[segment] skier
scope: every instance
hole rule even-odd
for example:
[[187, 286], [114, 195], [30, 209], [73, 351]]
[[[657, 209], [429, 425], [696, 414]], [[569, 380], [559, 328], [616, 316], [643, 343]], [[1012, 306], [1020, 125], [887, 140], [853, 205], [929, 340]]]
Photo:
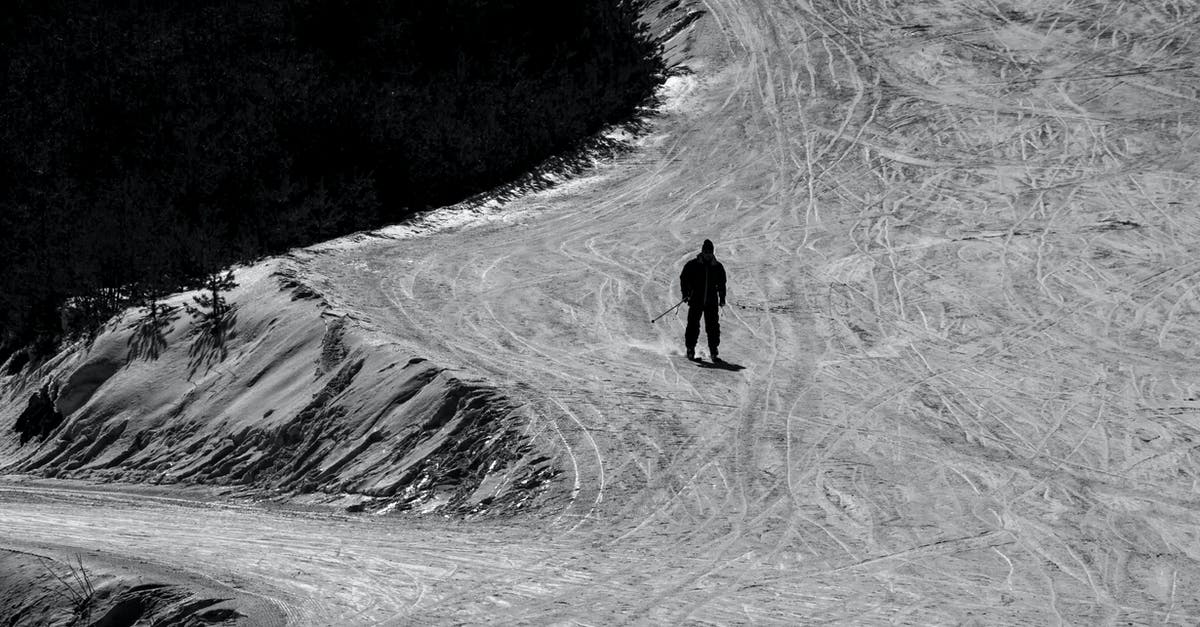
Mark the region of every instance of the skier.
[[680, 276], [682, 298], [688, 305], [687, 325], [685, 331], [686, 352], [688, 359], [695, 359], [695, 346], [699, 336], [699, 324], [702, 316], [705, 322], [705, 331], [709, 345], [711, 360], [719, 364], [718, 351], [720, 335], [718, 308], [725, 305], [726, 289], [726, 275], [723, 265], [715, 259], [713, 242], [705, 239], [700, 254], [685, 264]]

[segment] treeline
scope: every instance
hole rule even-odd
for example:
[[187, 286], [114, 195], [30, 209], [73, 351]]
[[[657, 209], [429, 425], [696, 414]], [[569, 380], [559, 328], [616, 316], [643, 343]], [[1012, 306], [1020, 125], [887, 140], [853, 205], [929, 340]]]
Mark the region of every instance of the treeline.
[[222, 266], [396, 220], [411, 211], [454, 202], [517, 177], [551, 155], [567, 152], [605, 125], [627, 119], [651, 96], [664, 68], [630, 0], [8, 0], [0, 23], [0, 362], [26, 346], [45, 353], [70, 334], [86, 332], [118, 309], [199, 284]]

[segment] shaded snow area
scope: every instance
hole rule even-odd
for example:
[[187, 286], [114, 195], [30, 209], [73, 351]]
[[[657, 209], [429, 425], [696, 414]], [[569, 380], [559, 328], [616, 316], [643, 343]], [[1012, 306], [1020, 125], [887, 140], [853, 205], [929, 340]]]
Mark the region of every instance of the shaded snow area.
[[284, 625], [285, 615], [261, 599], [248, 598], [234, 590], [218, 588], [207, 582], [182, 581], [170, 574], [154, 573], [152, 583], [146, 583], [149, 573], [98, 559], [92, 554], [85, 560], [81, 555], [67, 556], [51, 551], [30, 552], [0, 549], [0, 612], [4, 613], [6, 624], [63, 625], [81, 624], [103, 626], [156, 625], [187, 625], [195, 627], [238, 623], [262, 625]]
[[[241, 624], [967, 624], [1190, 625], [1200, 623], [1200, 302], [1198, 294], [1200, 83], [1197, 3], [1037, 3], [1030, 1], [702, 0], [652, 3], [645, 12], [676, 69], [657, 113], [624, 153], [559, 186], [503, 202], [470, 202], [401, 226], [339, 239], [237, 271], [231, 323], [222, 335], [204, 335], [187, 314], [149, 329], [130, 311], [96, 339], [4, 382], [0, 448], [0, 575], [7, 607], [68, 624], [73, 611], [36, 555], [95, 573], [109, 607], [139, 585], [169, 585], [154, 607], [219, 598]], [[728, 306], [721, 310], [721, 356], [743, 370], [717, 368], [684, 358], [682, 312], [651, 320], [677, 302], [679, 270], [708, 237], [730, 275]], [[28, 442], [8, 430], [24, 417]]]

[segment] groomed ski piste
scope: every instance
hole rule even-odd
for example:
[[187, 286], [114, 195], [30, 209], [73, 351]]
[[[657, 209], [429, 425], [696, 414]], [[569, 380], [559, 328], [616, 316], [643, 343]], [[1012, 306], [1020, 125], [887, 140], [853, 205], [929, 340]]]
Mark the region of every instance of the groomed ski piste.
[[[1200, 294], [1198, 166], [1200, 93], [1200, 4], [1185, 2], [675, 0], [646, 6], [674, 72], [632, 150], [546, 190], [434, 211], [412, 223], [340, 239], [236, 270], [236, 323], [223, 346], [195, 340], [186, 317], [148, 332], [131, 311], [88, 346], [74, 347], [39, 370], [7, 378], [0, 417], [0, 614], [16, 624], [68, 624], [76, 615], [63, 590], [73, 571], [89, 574], [91, 616], [256, 625], [495, 624], [1195, 624], [1200, 622]], [[743, 371], [704, 368], [683, 358], [683, 312], [648, 322], [678, 300], [678, 271], [708, 237], [730, 276], [721, 355]], [[66, 420], [46, 441], [19, 446], [9, 428], [44, 384]]]

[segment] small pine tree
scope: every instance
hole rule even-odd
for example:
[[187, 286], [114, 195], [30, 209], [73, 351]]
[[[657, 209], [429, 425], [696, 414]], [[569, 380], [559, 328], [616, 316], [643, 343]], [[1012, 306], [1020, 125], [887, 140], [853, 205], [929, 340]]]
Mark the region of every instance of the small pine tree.
[[231, 290], [237, 286], [232, 270], [208, 272], [202, 282], [202, 289], [201, 293], [193, 297], [193, 303], [184, 303], [185, 309], [197, 323], [199, 328], [210, 333], [215, 336], [222, 335], [230, 321], [232, 306], [225, 297], [223, 293]]

